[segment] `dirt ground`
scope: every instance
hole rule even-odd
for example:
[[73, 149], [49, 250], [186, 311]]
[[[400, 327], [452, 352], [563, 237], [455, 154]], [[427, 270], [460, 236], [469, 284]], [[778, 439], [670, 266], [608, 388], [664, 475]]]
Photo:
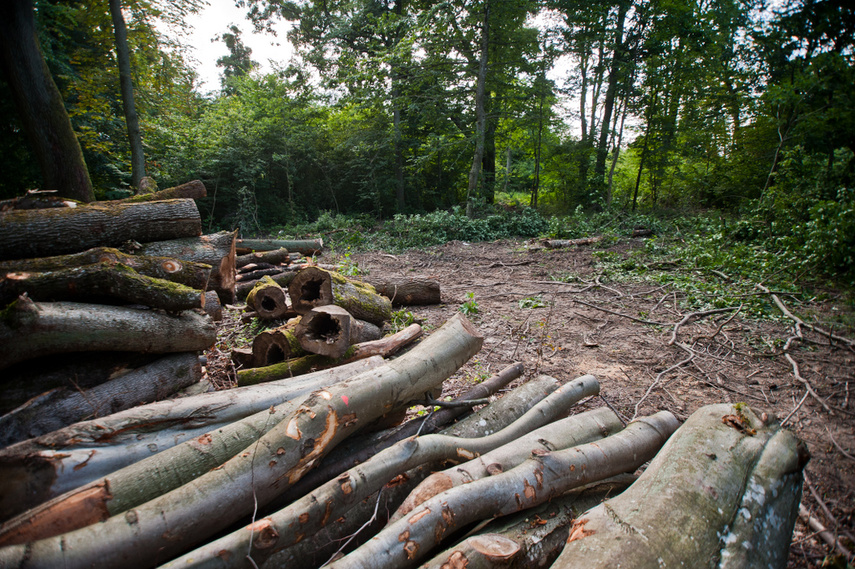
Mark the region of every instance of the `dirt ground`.
[[[468, 302], [470, 318], [486, 339], [481, 352], [445, 384], [444, 395], [456, 395], [474, 381], [483, 379], [516, 361], [525, 363], [526, 375], [511, 386], [544, 373], [564, 382], [584, 374], [594, 374], [601, 383], [602, 398], [588, 401], [589, 408], [608, 404], [626, 419], [667, 409], [683, 420], [701, 406], [721, 402], [746, 402], [754, 411], [782, 419], [806, 443], [811, 454], [802, 504], [817, 521], [837, 532], [843, 542], [854, 546], [855, 520], [855, 405], [850, 403], [850, 382], [855, 390], [855, 351], [806, 328], [804, 341], [794, 342], [789, 350], [801, 377], [810, 383], [817, 396], [806, 395], [806, 384], [795, 377], [793, 364], [783, 356], [781, 349], [793, 334], [792, 321], [748, 320], [730, 310], [689, 320], [678, 327], [673, 343], [674, 328], [689, 312], [681, 307], [679, 290], [657, 282], [623, 283], [603, 277], [589, 247], [548, 250], [535, 243], [503, 241], [471, 244], [459, 242], [394, 255], [381, 252], [353, 254], [350, 259], [370, 278], [414, 277], [431, 278], [440, 281], [443, 305], [408, 308], [429, 334]], [[801, 517], [795, 528], [788, 568], [820, 568], [833, 551]], [[803, 318], [806, 310], [819, 316], [816, 326], [822, 326], [822, 315], [848, 308], [828, 301], [798, 308]], [[640, 241], [624, 241], [611, 249], [619, 253], [640, 246]], [[851, 331], [836, 332], [853, 339]]]

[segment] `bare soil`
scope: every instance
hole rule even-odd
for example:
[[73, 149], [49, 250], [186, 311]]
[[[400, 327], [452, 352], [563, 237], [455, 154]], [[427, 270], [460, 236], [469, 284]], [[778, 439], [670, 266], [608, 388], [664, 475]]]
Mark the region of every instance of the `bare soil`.
[[[855, 351], [820, 334], [804, 329], [804, 340], [792, 342], [789, 350], [801, 376], [818, 396], [806, 395], [806, 384], [794, 375], [794, 367], [781, 350], [793, 333], [793, 321], [749, 320], [731, 310], [684, 319], [688, 315], [677, 288], [655, 282], [623, 282], [604, 279], [589, 247], [548, 250], [535, 243], [502, 241], [472, 244], [459, 242], [394, 255], [376, 251], [352, 255], [362, 273], [375, 277], [417, 277], [438, 279], [442, 290], [442, 305], [407, 308], [429, 333], [463, 307], [485, 338], [483, 350], [446, 383], [443, 395], [454, 395], [514, 362], [523, 361], [527, 373], [513, 385], [544, 373], [564, 382], [590, 372], [601, 382], [602, 397], [586, 402], [590, 408], [608, 404], [626, 419], [667, 409], [683, 420], [701, 406], [722, 402], [744, 402], [757, 412], [782, 419], [807, 445], [812, 457], [806, 468], [806, 481], [802, 503], [814, 518], [841, 536], [842, 542], [854, 548], [855, 518], [855, 407], [850, 401], [850, 383], [855, 391]], [[800, 518], [795, 529], [788, 568], [820, 567], [835, 552]], [[848, 310], [844, 304], [827, 301], [798, 306], [801, 317], [811, 314], [817, 326], [823, 326], [823, 317]], [[618, 243], [612, 250], [622, 253], [640, 245], [640, 239]], [[552, 280], [558, 275], [575, 277], [570, 283]], [[854, 338], [852, 330], [834, 330], [837, 334]], [[544, 306], [528, 308], [539, 298]]]

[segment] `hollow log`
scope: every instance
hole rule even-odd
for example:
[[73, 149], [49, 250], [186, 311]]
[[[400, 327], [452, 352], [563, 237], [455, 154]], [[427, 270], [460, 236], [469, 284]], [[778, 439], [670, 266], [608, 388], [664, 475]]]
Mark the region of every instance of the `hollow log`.
[[[599, 392], [599, 385], [593, 376], [583, 376], [561, 387], [509, 427], [486, 437], [465, 439], [443, 435], [431, 435], [409, 438], [379, 453], [364, 463], [353, 468], [287, 507], [265, 518], [265, 527], [270, 528], [261, 544], [259, 533], [250, 528], [243, 528], [188, 553], [166, 566], [199, 568], [216, 564], [219, 568], [244, 566], [246, 560], [236, 554], [240, 551], [251, 551], [254, 562], [259, 563], [278, 551], [296, 544], [305, 536], [317, 532], [331, 519], [335, 519], [354, 505], [379, 490], [385, 484], [401, 473], [424, 464], [445, 460], [465, 460], [506, 443], [533, 429], [547, 423], [567, 410], [582, 398]], [[231, 553], [223, 565], [223, 551]]]
[[[278, 273], [270, 275], [265, 275], [273, 280], [277, 284], [282, 287], [287, 288], [298, 271], [296, 268], [290, 267], [283, 267], [282, 271]], [[236, 284], [235, 290], [237, 299], [241, 300], [245, 300], [248, 294], [258, 282], [258, 280], [254, 280], [250, 281], [242, 281]]]
[[[259, 386], [206, 393], [177, 400], [162, 401], [134, 408], [99, 419], [82, 422], [0, 450], [0, 479], [5, 481], [7, 491], [0, 493], [0, 521], [22, 514], [26, 525], [33, 526], [26, 511], [61, 494], [111, 475], [132, 465], [131, 485], [137, 497], [146, 497], [153, 491], [196, 476], [201, 470], [183, 469], [179, 466], [168, 466], [173, 458], [191, 465], [200, 463], [207, 470], [223, 462], [258, 438], [260, 428], [273, 428], [265, 414], [258, 428], [258, 417], [242, 424], [247, 417], [267, 413], [272, 406], [277, 410], [290, 401], [298, 403], [311, 392], [380, 366], [382, 358], [377, 357], [307, 375], [295, 381], [273, 382]], [[171, 449], [183, 444], [184, 448], [178, 452]]]
[[92, 388], [70, 392], [66, 389], [53, 390], [0, 417], [0, 448], [20, 441], [42, 435], [88, 418], [104, 416], [145, 403], [164, 399], [177, 391], [201, 380], [202, 372], [198, 356], [195, 352], [165, 356], [150, 364], [128, 372]]
[[304, 314], [297, 325], [294, 333], [305, 351], [334, 358], [341, 358], [351, 345], [380, 339], [382, 335], [380, 328], [368, 322], [358, 320], [342, 307], [334, 305], [328, 305], [314, 308]]
[[130, 197], [114, 201], [124, 203], [138, 203], [181, 198], [196, 199], [206, 198], [207, 194], [204, 184], [199, 179], [176, 186], [158, 191], [147, 193], [141, 193]]
[[[126, 569], [145, 567], [177, 555], [253, 512], [255, 505], [262, 507], [273, 497], [295, 482], [323, 456], [355, 431], [360, 425], [376, 418], [386, 410], [434, 389], [479, 350], [483, 340], [462, 315], [456, 315], [413, 350], [384, 366], [380, 372], [367, 372], [326, 389], [314, 392], [296, 411], [251, 445], [221, 466], [166, 494], [139, 506], [126, 515], [114, 516], [103, 522], [55, 537], [0, 549], [0, 564], [9, 567], [25, 565], [29, 567], [119, 567]], [[261, 527], [256, 534], [268, 540], [272, 536]]]
[[407, 566], [425, 557], [449, 533], [472, 522], [510, 514], [539, 505], [574, 488], [629, 471], [633, 471], [655, 455], [678, 425], [676, 418], [667, 411], [633, 421], [619, 433], [598, 441], [560, 451], [537, 453], [514, 469], [443, 492], [419, 506], [411, 515], [387, 526], [369, 542], [343, 558], [328, 565], [331, 569], [354, 568], [389, 569]]
[[0, 305], [8, 304], [24, 293], [36, 301], [69, 301], [99, 303], [116, 303], [139, 304], [174, 312], [204, 307], [204, 295], [202, 291], [180, 284], [143, 275], [127, 265], [100, 263], [44, 272], [0, 272]]
[[197, 263], [204, 263], [210, 265], [212, 269], [208, 288], [217, 292], [223, 304], [233, 304], [235, 300], [235, 251], [234, 244], [236, 236], [236, 232], [223, 231], [218, 233], [189, 238], [144, 243], [133, 253], [140, 255], [169, 257]]
[[334, 304], [343, 308], [356, 318], [370, 322], [379, 326], [391, 319], [391, 303], [388, 298], [377, 293], [372, 286], [361, 282], [350, 280], [340, 274], [315, 267], [308, 267], [296, 274], [289, 286], [289, 293], [294, 309], [299, 313], [304, 314], [315, 307]]
[[269, 366], [305, 355], [305, 351], [301, 346], [299, 341], [294, 332], [298, 319], [294, 319], [286, 324], [275, 329], [265, 330], [254, 337], [252, 344], [252, 358], [250, 367], [256, 368]]
[[274, 265], [286, 265], [290, 263], [291, 259], [291, 253], [285, 248], [273, 249], [275, 250], [254, 252], [236, 257], [236, 268], [240, 269], [252, 263], [268, 263]]
[[620, 566], [630, 568], [697, 566], [700, 560], [712, 567], [785, 567], [801, 494], [803, 468], [808, 459], [806, 447], [794, 435], [773, 424], [766, 424], [744, 405], [719, 404], [704, 407], [693, 413], [632, 486], [620, 495], [582, 514], [575, 523], [566, 547], [553, 566], [561, 569], [573, 567], [600, 568]]
[[129, 255], [114, 248], [98, 247], [78, 253], [48, 257], [0, 262], [0, 272], [45, 272], [96, 264], [121, 264], [132, 268], [139, 274], [185, 285], [198, 290], [205, 290], [211, 274], [211, 265], [191, 262], [168, 257], [156, 257], [140, 255]]
[[319, 238], [310, 240], [289, 240], [267, 239], [242, 239], [238, 240], [236, 245], [241, 255], [256, 252], [270, 251], [284, 248], [291, 252], [309, 256], [320, 255], [323, 250], [323, 239]]
[[140, 203], [95, 202], [75, 207], [32, 210], [12, 210], [0, 213], [0, 259], [19, 259], [77, 252], [100, 246], [119, 246], [130, 240], [144, 242], [197, 236], [201, 234], [201, 219], [195, 203], [191, 198]]
[[438, 281], [429, 279], [418, 279], [382, 280], [369, 278], [365, 281], [374, 286], [377, 292], [389, 298], [394, 306], [404, 306], [433, 305], [441, 303], [440, 285]]
[[249, 293], [246, 300], [248, 309], [254, 310], [257, 314], [257, 317], [266, 320], [277, 320], [285, 317], [291, 313], [297, 315], [291, 308], [288, 302], [288, 296], [285, 290], [268, 277], [263, 277], [258, 282]]
[[216, 331], [210, 318], [188, 311], [173, 316], [153, 311], [67, 302], [37, 303], [25, 297], [21, 297], [3, 311], [3, 317], [0, 323], [0, 342], [5, 347], [0, 355], [0, 369], [21, 361], [49, 355], [92, 350], [117, 351], [137, 351], [145, 353], [166, 353], [205, 350], [216, 341]]
[[231, 350], [230, 357], [233, 363], [238, 369], [243, 368], [249, 368], [254, 367], [254, 355], [250, 346], [249, 348], [234, 348]]

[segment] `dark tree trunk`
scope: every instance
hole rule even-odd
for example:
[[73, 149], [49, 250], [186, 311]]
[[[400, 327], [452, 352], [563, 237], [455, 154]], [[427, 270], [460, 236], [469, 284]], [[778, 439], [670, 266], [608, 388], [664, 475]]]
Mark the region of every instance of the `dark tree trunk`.
[[622, 73], [622, 67], [626, 64], [623, 60], [625, 51], [624, 46], [623, 33], [627, 7], [625, 2], [620, 2], [618, 9], [617, 27], [615, 33], [612, 62], [603, 110], [603, 116], [595, 166], [595, 174], [596, 184], [603, 185], [605, 176], [605, 166], [608, 153], [608, 145], [611, 121], [618, 85], [621, 81]]

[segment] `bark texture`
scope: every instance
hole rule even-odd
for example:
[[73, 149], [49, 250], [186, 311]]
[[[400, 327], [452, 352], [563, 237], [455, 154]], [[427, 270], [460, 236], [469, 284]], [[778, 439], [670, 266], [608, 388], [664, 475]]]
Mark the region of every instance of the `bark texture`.
[[285, 248], [280, 248], [269, 251], [256, 252], [238, 256], [236, 259], [236, 267], [241, 268], [253, 263], [268, 263], [274, 265], [287, 265], [291, 259], [289, 251]]
[[334, 358], [342, 357], [350, 346], [354, 344], [378, 340], [383, 336], [380, 328], [368, 322], [361, 321], [355, 318], [345, 309], [336, 305], [328, 305], [314, 308], [307, 313], [303, 315], [295, 329], [295, 333], [303, 349], [309, 352]]
[[308, 267], [298, 273], [289, 285], [289, 294], [294, 308], [299, 314], [304, 314], [315, 307], [334, 304], [343, 308], [357, 319], [364, 320], [379, 326], [391, 319], [391, 303], [389, 299], [377, 293], [371, 285], [349, 279], [333, 271], [326, 271], [317, 267]]
[[287, 324], [274, 329], [266, 330], [260, 333], [253, 339], [251, 351], [252, 355], [250, 367], [268, 367], [306, 354], [294, 333], [296, 325], [296, 318]]
[[375, 287], [377, 292], [389, 298], [394, 306], [402, 306], [433, 305], [441, 303], [441, 296], [440, 285], [438, 281], [429, 279], [409, 279], [387, 280], [365, 279], [368, 283]]
[[285, 317], [292, 311], [289, 305], [287, 292], [269, 277], [264, 277], [254, 286], [247, 296], [246, 301], [248, 309], [254, 310], [259, 318], [266, 320], [276, 320]]
[[[272, 279], [277, 284], [282, 287], [287, 288], [299, 270], [291, 267], [287, 268], [283, 267], [282, 271], [272, 275], [265, 275]], [[257, 280], [250, 280], [237, 283], [235, 288], [236, 298], [239, 300], [245, 300], [248, 294], [258, 282]]]
[[237, 245], [240, 254], [246, 254], [261, 251], [270, 251], [283, 248], [291, 252], [295, 252], [309, 256], [322, 254], [323, 248], [323, 239], [319, 239], [309, 240], [287, 240], [265, 239], [244, 239], [238, 240]]
[[195, 180], [184, 184], [151, 193], [142, 193], [118, 201], [129, 203], [137, 203], [170, 199], [186, 198], [189, 199], [200, 199], [207, 196], [207, 192], [203, 183], [199, 180]]

